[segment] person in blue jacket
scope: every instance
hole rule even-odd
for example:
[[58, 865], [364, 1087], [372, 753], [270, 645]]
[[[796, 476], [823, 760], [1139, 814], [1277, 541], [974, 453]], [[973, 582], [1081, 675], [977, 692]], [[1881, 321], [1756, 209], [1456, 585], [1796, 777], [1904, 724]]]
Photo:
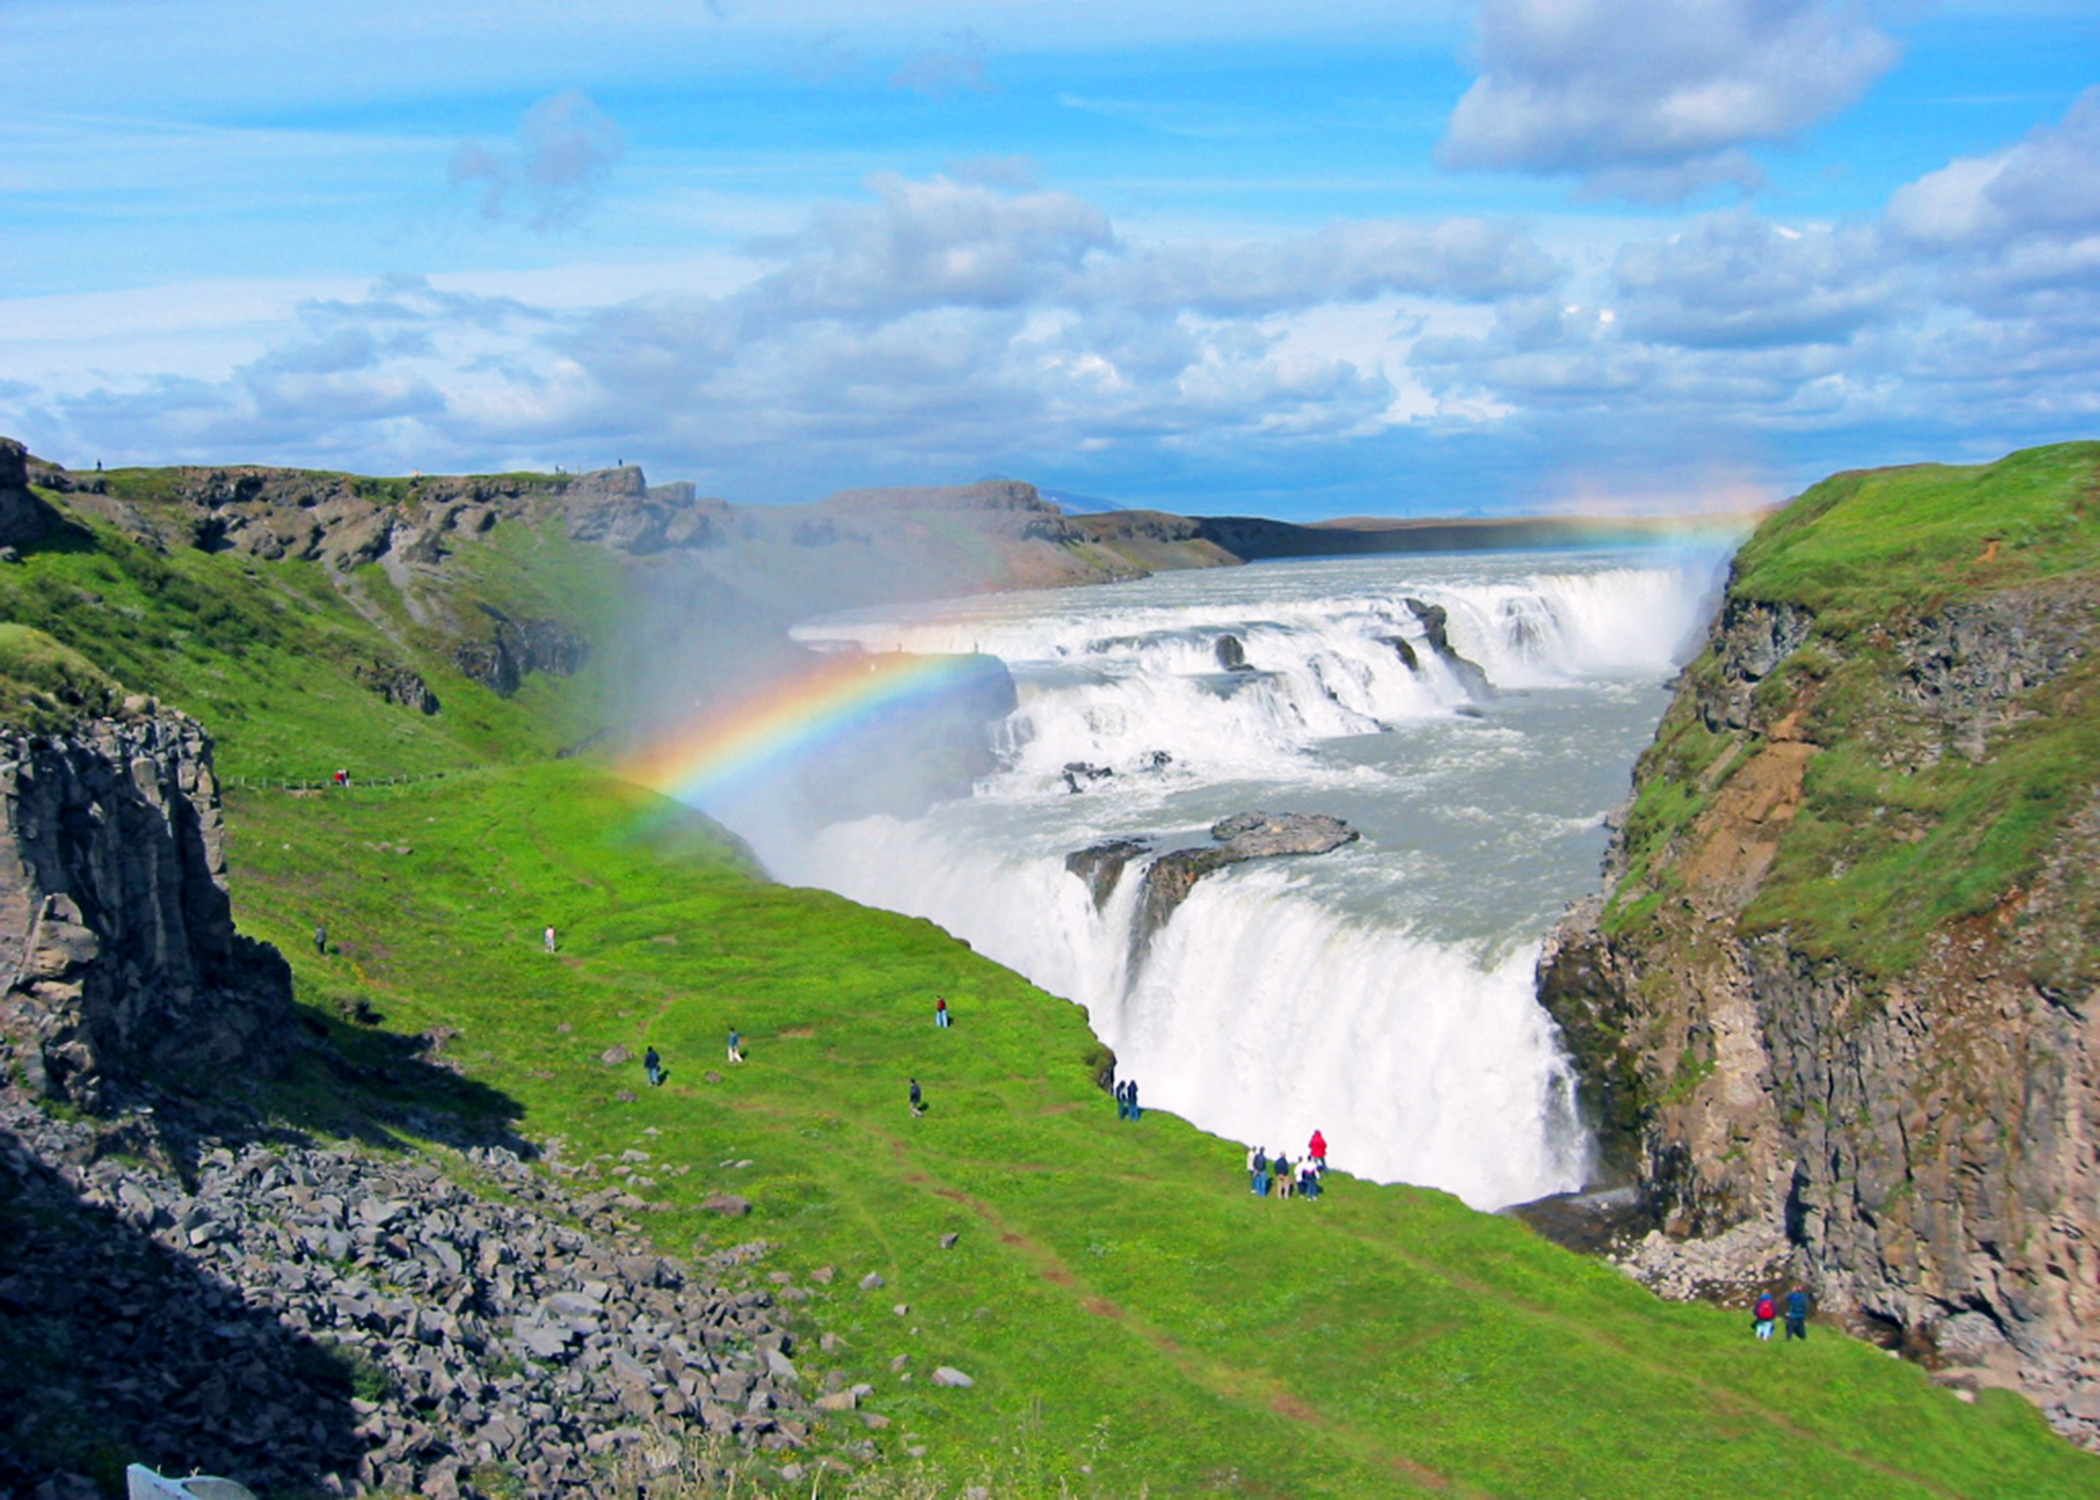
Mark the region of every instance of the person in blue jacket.
[[1806, 1339], [1806, 1321], [1810, 1310], [1809, 1295], [1804, 1287], [1798, 1285], [1788, 1292], [1785, 1301], [1785, 1340]]

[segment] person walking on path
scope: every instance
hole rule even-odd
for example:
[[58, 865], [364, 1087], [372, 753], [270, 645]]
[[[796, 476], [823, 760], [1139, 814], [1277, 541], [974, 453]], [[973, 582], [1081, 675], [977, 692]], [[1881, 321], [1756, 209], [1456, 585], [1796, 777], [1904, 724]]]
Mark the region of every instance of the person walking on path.
[[744, 1061], [740, 1033], [732, 1023], [728, 1031], [727, 1040], [727, 1062], [734, 1064], [739, 1064]]
[[1324, 1171], [1327, 1152], [1327, 1144], [1323, 1133], [1317, 1127], [1310, 1137], [1307, 1154], [1310, 1161], [1317, 1164], [1319, 1169]]
[[1753, 1312], [1755, 1337], [1761, 1341], [1770, 1341], [1776, 1316], [1776, 1306], [1774, 1298], [1768, 1293], [1761, 1296], [1756, 1303]]
[[543, 940], [544, 951], [552, 955], [556, 950], [556, 930], [553, 925], [549, 925], [544, 929]]
[[660, 1086], [664, 1077], [659, 1053], [652, 1044], [645, 1052], [643, 1061], [648, 1082], [652, 1086]]
[[1806, 1321], [1809, 1314], [1809, 1296], [1804, 1286], [1796, 1285], [1787, 1295], [1785, 1301], [1785, 1340], [1806, 1339]]
[[911, 1116], [916, 1119], [924, 1113], [924, 1104], [921, 1086], [915, 1077], [909, 1080], [909, 1104]]
[[935, 1023], [938, 1028], [950, 1028], [951, 1021], [947, 1003], [944, 997], [937, 996], [935, 1011]]

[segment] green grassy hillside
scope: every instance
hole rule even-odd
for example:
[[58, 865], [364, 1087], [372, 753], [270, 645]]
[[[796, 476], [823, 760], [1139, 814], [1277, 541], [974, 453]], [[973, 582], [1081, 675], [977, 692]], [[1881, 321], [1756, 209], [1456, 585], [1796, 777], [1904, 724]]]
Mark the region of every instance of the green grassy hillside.
[[[2030, 1496], [2100, 1492], [2100, 1463], [2053, 1438], [2023, 1401], [1992, 1392], [1970, 1408], [1877, 1349], [1826, 1332], [1795, 1348], [1751, 1341], [1743, 1314], [1660, 1302], [1611, 1271], [1434, 1193], [1340, 1181], [1319, 1204], [1253, 1199], [1240, 1151], [1158, 1112], [1124, 1125], [1091, 1080], [1084, 1018], [928, 925], [758, 881], [693, 818], [571, 762], [390, 793], [238, 795], [231, 806], [240, 923], [292, 954], [303, 997], [332, 1013], [364, 999], [394, 1032], [456, 1027], [445, 1053], [516, 1104], [526, 1133], [566, 1137], [568, 1156], [647, 1151], [645, 1195], [668, 1207], [645, 1221], [670, 1249], [763, 1236], [785, 1270], [838, 1269], [807, 1317], [846, 1342], [811, 1361], [875, 1383], [892, 1453], [910, 1442], [953, 1481], [990, 1476], [998, 1493], [1577, 1496]], [[661, 1090], [603, 1054], [653, 1044], [672, 1070]], [[727, 1223], [698, 1208], [715, 1191], [747, 1196], [752, 1217]], [[299, 1115], [325, 1108], [326, 1085], [312, 1082], [279, 1103]], [[939, 1363], [973, 1375], [968, 1391], [926, 1384]], [[746, 1036], [747, 1063], [727, 1065], [722, 1040], [731, 1023]], [[317, 957], [303, 938], [323, 920], [340, 951]], [[904, 1094], [915, 1075], [932, 1107], [914, 1120]], [[949, 997], [957, 1025], [931, 1025], [933, 995]], [[539, 945], [548, 922], [563, 935], [556, 956]], [[889, 1371], [907, 1353], [913, 1381]]]
[[[602, 669], [588, 669], [572, 682], [533, 676], [508, 700], [462, 675], [450, 652], [455, 636], [423, 622], [384, 569], [372, 564], [338, 581], [319, 563], [149, 546], [104, 522], [80, 518], [17, 566], [0, 567], [0, 620], [38, 627], [132, 691], [152, 694], [205, 722], [217, 740], [222, 776], [319, 780], [341, 765], [362, 773], [418, 774], [547, 753], [596, 729]], [[459, 553], [442, 582], [465, 611], [485, 600], [524, 616], [559, 611], [591, 632], [603, 630], [616, 573], [607, 554], [514, 525]], [[369, 683], [378, 669], [401, 667], [417, 671], [443, 704], [435, 716], [391, 703]]]
[[[1926, 466], [1840, 475], [1816, 486], [1758, 531], [1738, 555], [1733, 591], [1737, 600], [1802, 611], [1813, 621], [1807, 640], [1757, 686], [1760, 723], [1749, 733], [1707, 725], [1689, 697], [1673, 707], [1643, 768], [1641, 795], [1626, 825], [1629, 866], [1607, 926], [1623, 932], [1676, 889], [1690, 830], [1765, 743], [1764, 727], [1776, 723], [1819, 749], [1802, 786], [1801, 803], [1744, 923], [1746, 932], [1786, 930], [1796, 947], [1871, 975], [1898, 973], [1916, 962], [1928, 935], [1948, 922], [1989, 912], [2030, 879], [2070, 819], [2100, 784], [2100, 661], [2084, 652], [2029, 693], [1982, 719], [1990, 753], [1948, 744], [1957, 709], [1910, 687], [1936, 665], [1921, 640], [1954, 611], [1992, 598], [2006, 601], [2006, 630], [2084, 626], [2100, 600], [2100, 442], [2032, 449], [1977, 467]], [[2088, 982], [2097, 954], [2071, 953], [2055, 983]], [[1711, 652], [1689, 671], [1694, 684], [1717, 680], [1724, 663]]]
[[[1744, 1314], [1661, 1303], [1609, 1270], [1436, 1193], [1339, 1181], [1320, 1204], [1252, 1199], [1241, 1150], [1158, 1113], [1124, 1125], [1093, 1083], [1085, 1018], [929, 926], [759, 880], [718, 830], [589, 764], [545, 757], [591, 723], [599, 683], [537, 678], [507, 701], [456, 675], [376, 568], [352, 596], [314, 565], [142, 547], [104, 528], [86, 528], [0, 572], [0, 618], [44, 631], [130, 689], [155, 692], [213, 728], [227, 774], [467, 771], [438, 781], [310, 795], [236, 788], [227, 801], [237, 919], [292, 959], [300, 1001], [354, 1057], [374, 1039], [342, 1016], [363, 1001], [388, 1033], [444, 1033], [444, 1056], [487, 1089], [485, 1107], [577, 1158], [642, 1150], [648, 1228], [671, 1252], [763, 1236], [782, 1270], [838, 1272], [809, 1306], [806, 1365], [872, 1381], [894, 1474], [915, 1446], [945, 1492], [987, 1481], [998, 1495], [1381, 1495], [1833, 1497], [2100, 1495], [2100, 1461], [2069, 1449], [2017, 1398], [1988, 1392], [1968, 1406], [1877, 1350], [1822, 1330], [1804, 1348], [1753, 1343]], [[464, 588], [590, 617], [610, 595], [605, 554], [502, 525], [453, 559]], [[356, 1126], [336, 1076], [312, 1057], [270, 1097], [277, 1116], [308, 1129]], [[408, 661], [444, 698], [434, 718], [388, 702], [359, 683], [357, 661]], [[20, 638], [30, 692], [95, 680], [33, 636]], [[672, 1068], [661, 1090], [603, 1054], [652, 1044]], [[748, 1197], [752, 1216], [728, 1222], [700, 1208], [717, 1191]], [[969, 1372], [970, 1390], [930, 1385], [940, 1363]], [[731, 1023], [748, 1038], [746, 1064], [721, 1060]], [[915, 1075], [932, 1107], [910, 1118], [904, 1089]], [[949, 997], [956, 1027], [931, 1026], [933, 995]], [[325, 922], [334, 951], [316, 955], [308, 934]], [[397, 1097], [402, 1117], [448, 1103]], [[551, 922], [563, 941], [550, 957], [538, 937]]]

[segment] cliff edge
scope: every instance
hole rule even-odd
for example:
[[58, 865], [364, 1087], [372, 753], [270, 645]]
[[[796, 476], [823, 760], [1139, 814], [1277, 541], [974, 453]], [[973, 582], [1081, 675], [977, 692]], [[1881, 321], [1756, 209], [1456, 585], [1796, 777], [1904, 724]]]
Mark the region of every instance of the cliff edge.
[[46, 1096], [97, 1110], [171, 1086], [224, 1087], [226, 1080], [271, 1074], [289, 1053], [292, 1014], [290, 973], [278, 950], [236, 934], [227, 892], [221, 807], [208, 738], [195, 720], [132, 697], [115, 711], [79, 718], [64, 729], [0, 727], [0, 982], [0, 1037], [27, 1083]]
[[1540, 961], [1539, 992], [1576, 1054], [1605, 1160], [1633, 1181], [1657, 1228], [1635, 1260], [1662, 1284], [1805, 1278], [1826, 1307], [1878, 1329], [1954, 1385], [2022, 1388], [2074, 1440], [2100, 1447], [2100, 900], [2100, 526], [2100, 443], [2032, 450], [1977, 469], [1931, 467], [1842, 475], [1812, 489], [1762, 527], [1739, 554], [1723, 611], [1635, 775], [1635, 800], [1608, 858], [1609, 897], [1565, 922]]

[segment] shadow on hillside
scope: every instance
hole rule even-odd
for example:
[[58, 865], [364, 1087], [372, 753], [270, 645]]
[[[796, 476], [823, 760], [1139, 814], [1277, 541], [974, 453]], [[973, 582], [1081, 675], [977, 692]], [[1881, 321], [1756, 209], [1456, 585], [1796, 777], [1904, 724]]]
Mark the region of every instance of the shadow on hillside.
[[515, 1129], [524, 1108], [510, 1096], [457, 1070], [445, 1053], [455, 1033], [443, 1027], [415, 1036], [386, 1031], [376, 1011], [362, 1024], [295, 1002], [288, 1023], [296, 1031], [288, 1062], [275, 1076], [253, 1077], [236, 1071], [212, 1076], [159, 1076], [149, 1084], [135, 1077], [115, 1081], [95, 1129], [94, 1160], [116, 1155], [144, 1162], [194, 1188], [202, 1154], [218, 1146], [275, 1145], [328, 1146], [344, 1140], [384, 1151], [413, 1151], [431, 1142], [458, 1150], [501, 1148], [526, 1161], [538, 1159], [540, 1149]]
[[[384, 1149], [402, 1149], [430, 1141], [461, 1150], [500, 1147], [530, 1161], [539, 1150], [514, 1129], [524, 1110], [512, 1097], [459, 1071], [446, 1052], [457, 1032], [443, 1026], [412, 1036], [386, 1030], [382, 1013], [365, 1009], [356, 1017], [337, 1017], [311, 1004], [294, 1004], [300, 1043], [285, 1074], [265, 1087], [261, 1099], [273, 1124], [260, 1133], [276, 1140], [313, 1131]], [[242, 1134], [220, 1130], [222, 1137]]]
[[355, 1433], [353, 1370], [340, 1355], [287, 1328], [148, 1235], [148, 1224], [179, 1235], [165, 1210], [141, 1206], [134, 1221], [87, 1203], [14, 1130], [0, 1126], [0, 1494], [30, 1496], [49, 1480], [58, 1496], [91, 1493], [76, 1475], [104, 1494], [122, 1494], [124, 1463], [136, 1460], [177, 1476], [200, 1470], [237, 1479], [265, 1494], [306, 1493], [324, 1472], [354, 1480], [364, 1444]]

